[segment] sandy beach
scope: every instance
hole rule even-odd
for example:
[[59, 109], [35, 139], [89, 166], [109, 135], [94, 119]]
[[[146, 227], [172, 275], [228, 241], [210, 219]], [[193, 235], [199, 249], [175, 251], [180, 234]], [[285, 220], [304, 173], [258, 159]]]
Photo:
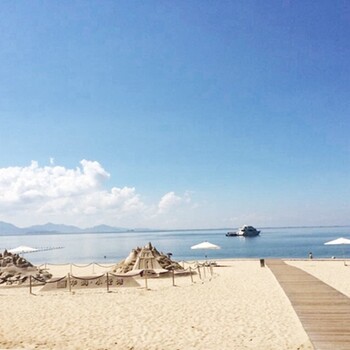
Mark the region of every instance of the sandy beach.
[[[207, 274], [205, 280], [200, 280], [197, 274], [193, 284], [189, 276], [176, 278], [174, 288], [171, 278], [152, 279], [148, 281], [149, 290], [145, 290], [144, 279], [139, 280], [140, 286], [131, 288], [112, 288], [108, 294], [105, 287], [90, 289], [77, 289], [72, 292], [57, 289], [49, 292], [40, 291], [41, 287], [34, 287], [34, 295], [29, 295], [29, 288], [0, 288], [0, 302], [3, 318], [0, 324], [0, 349], [131, 349], [135, 350], [156, 349], [287, 349], [313, 349], [309, 339], [288, 300], [271, 271], [267, 267], [261, 268], [258, 260], [224, 260], [216, 263], [223, 266], [214, 268], [214, 275]], [[350, 288], [345, 282], [349, 280], [350, 270], [342, 261], [314, 261], [288, 261], [293, 265], [299, 267], [323, 280], [344, 293], [350, 296]], [[76, 275], [89, 275], [102, 273], [110, 269], [99, 266], [81, 268], [66, 266], [47, 266], [52, 275], [60, 277], [71, 271]]]

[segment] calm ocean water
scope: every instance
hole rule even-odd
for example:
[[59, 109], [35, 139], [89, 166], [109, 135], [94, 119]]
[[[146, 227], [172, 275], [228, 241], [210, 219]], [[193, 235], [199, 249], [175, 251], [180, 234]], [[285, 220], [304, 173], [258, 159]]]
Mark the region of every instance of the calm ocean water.
[[[310, 250], [315, 258], [345, 257], [350, 257], [350, 246], [325, 246], [324, 242], [341, 237], [350, 238], [350, 227], [334, 227], [330, 228], [307, 228], [263, 229], [260, 236], [251, 238], [235, 237], [225, 237], [226, 230], [211, 230], [159, 232], [139, 232], [96, 234], [73, 234], [17, 235], [0, 236], [1, 241], [0, 246], [2, 251], [5, 248], [10, 249], [22, 245], [26, 245], [37, 248], [44, 247], [64, 247], [61, 249], [24, 254], [26, 258], [33, 263], [67, 263], [72, 262], [79, 263], [102, 262], [107, 263], [119, 261], [127, 256], [133, 247], [146, 245], [149, 241], [160, 251], [165, 253], [172, 252], [174, 260], [186, 260], [203, 259], [206, 253], [210, 259], [231, 258], [266, 258], [270, 257], [301, 258], [307, 258]], [[221, 246], [221, 250], [199, 251], [190, 249], [191, 246], [204, 241], [208, 241]]]

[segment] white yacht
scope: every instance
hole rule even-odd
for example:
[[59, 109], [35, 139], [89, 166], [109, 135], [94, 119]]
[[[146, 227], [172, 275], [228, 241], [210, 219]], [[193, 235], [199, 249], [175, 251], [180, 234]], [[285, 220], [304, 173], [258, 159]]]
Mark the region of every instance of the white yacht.
[[245, 225], [244, 226], [240, 228], [237, 232], [229, 232], [225, 235], [229, 237], [232, 236], [240, 236], [249, 237], [258, 236], [260, 233], [260, 231], [256, 230], [253, 226]]

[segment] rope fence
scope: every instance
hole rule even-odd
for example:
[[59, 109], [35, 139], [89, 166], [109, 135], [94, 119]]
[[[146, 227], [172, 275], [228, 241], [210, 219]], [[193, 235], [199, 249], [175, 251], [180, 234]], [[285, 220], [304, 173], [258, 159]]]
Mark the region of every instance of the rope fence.
[[78, 264], [80, 265], [73, 263], [46, 263], [39, 265], [39, 269], [43, 269], [47, 270], [51, 267], [60, 267], [69, 265], [69, 269], [71, 276], [73, 273], [73, 266], [74, 268], [75, 269], [85, 269], [91, 266], [92, 266], [92, 274], [96, 274], [95, 269], [96, 266], [102, 268], [102, 269], [106, 269], [114, 267], [117, 264], [107, 264], [109, 265], [93, 262], [92, 263], [86, 264]]
[[[73, 288], [96, 287], [103, 287], [105, 284], [107, 292], [110, 292], [110, 287], [114, 286], [117, 287], [125, 286], [129, 283], [125, 283], [129, 279], [131, 286], [139, 286], [139, 284], [131, 281], [135, 281], [134, 277], [141, 278], [144, 282], [144, 287], [147, 291], [148, 289], [149, 280], [155, 277], [154, 271], [150, 270], [143, 270], [133, 275], [118, 274], [110, 272], [104, 273], [97, 276], [89, 277], [84, 277], [76, 276], [69, 272], [66, 276], [54, 278], [48, 281], [36, 277], [31, 275], [29, 277], [29, 288], [30, 294], [33, 294], [33, 287], [42, 286], [46, 286], [46, 284], [52, 284], [56, 283], [56, 289], [68, 289], [71, 293]], [[193, 265], [181, 270], [171, 270], [163, 275], [172, 276], [171, 277], [172, 286], [176, 286], [176, 280], [190, 275], [191, 284], [196, 283], [194, 276], [198, 276], [197, 280], [202, 281], [206, 280], [209, 277], [213, 277], [213, 267], [211, 264], [194, 262]], [[71, 264], [71, 266], [80, 267], [79, 265]], [[87, 267], [94, 264], [94, 263], [83, 266]], [[156, 277], [161, 277], [163, 274], [158, 274]]]
[[105, 264], [101, 264], [96, 262], [91, 262], [93, 263], [86, 264], [82, 264], [66, 263], [44, 263], [38, 266], [47, 268], [49, 266], [60, 266], [71, 265], [78, 268], [84, 268], [94, 265], [104, 268], [111, 268], [115, 266], [117, 264], [108, 264], [110, 265]]

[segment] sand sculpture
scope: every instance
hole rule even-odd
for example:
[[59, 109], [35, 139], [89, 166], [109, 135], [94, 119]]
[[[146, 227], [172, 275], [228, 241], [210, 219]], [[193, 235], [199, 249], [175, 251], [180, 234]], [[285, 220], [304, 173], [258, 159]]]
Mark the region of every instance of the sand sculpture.
[[172, 260], [171, 260], [170, 256], [166, 255], [159, 251], [149, 243], [143, 248], [138, 247], [132, 250], [126, 259], [119, 262], [112, 270], [113, 272], [120, 273], [126, 273], [130, 271], [143, 270], [153, 270], [157, 271], [164, 270], [165, 272], [173, 270], [183, 270], [183, 267], [178, 263]]
[[34, 277], [43, 281], [50, 279], [52, 275], [46, 271], [37, 268], [24, 258], [17, 254], [12, 254], [6, 250], [1, 254], [0, 252], [0, 285], [20, 285], [24, 283], [28, 282], [30, 274]]

